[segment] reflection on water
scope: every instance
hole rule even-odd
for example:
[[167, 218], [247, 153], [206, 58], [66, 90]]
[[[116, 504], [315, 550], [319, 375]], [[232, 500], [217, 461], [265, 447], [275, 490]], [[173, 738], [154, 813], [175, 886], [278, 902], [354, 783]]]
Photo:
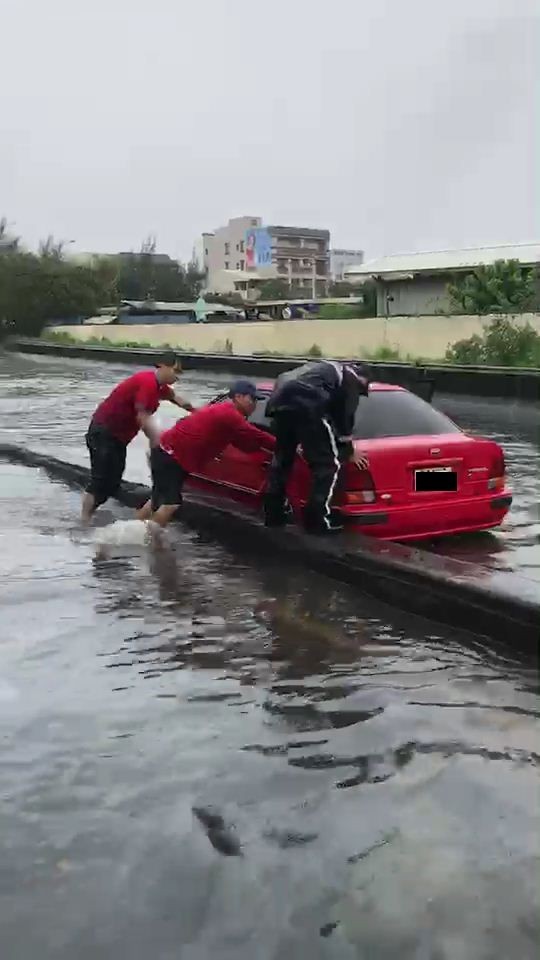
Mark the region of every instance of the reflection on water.
[[[459, 960], [505, 956], [536, 958], [539, 929], [538, 680], [535, 666], [511, 651], [393, 611], [319, 576], [259, 560], [256, 565], [180, 526], [170, 533], [168, 549], [153, 550], [138, 544], [101, 558], [90, 536], [76, 528], [79, 495], [47, 480], [38, 470], [0, 465], [0, 732], [2, 748], [0, 903], [3, 954], [10, 960], [111, 960], [123, 952], [133, 960], [345, 958]], [[30, 443], [81, 459], [82, 400], [76, 418], [68, 395], [57, 420], [71, 425], [65, 438], [57, 422], [48, 438], [45, 393], [32, 411], [20, 395], [22, 428]], [[130, 512], [112, 505], [111, 517], [126, 520]], [[134, 450], [131, 475], [145, 468]], [[6, 414], [0, 397], [0, 419], [5, 429]]]

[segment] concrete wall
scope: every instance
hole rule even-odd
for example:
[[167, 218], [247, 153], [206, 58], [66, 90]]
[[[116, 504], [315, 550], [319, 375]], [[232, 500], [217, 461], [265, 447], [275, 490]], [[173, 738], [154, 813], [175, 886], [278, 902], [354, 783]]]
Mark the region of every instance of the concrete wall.
[[388, 313], [393, 316], [430, 315], [440, 311], [450, 309], [450, 299], [447, 291], [448, 277], [428, 277], [418, 276], [411, 280], [381, 281], [377, 282], [377, 311], [380, 316], [385, 316], [385, 294], [392, 298], [388, 303]]
[[[169, 324], [135, 325], [95, 325], [55, 328], [82, 340], [105, 337], [112, 342], [141, 342], [158, 346], [166, 343], [189, 352], [230, 352], [227, 342], [232, 345], [232, 352], [239, 355], [262, 354], [305, 355], [315, 343], [324, 355], [339, 357], [368, 356], [384, 345], [398, 350], [403, 358], [408, 357], [436, 360], [444, 357], [447, 347], [455, 341], [481, 333], [492, 317], [462, 316], [424, 316], [420, 317], [391, 317], [387, 321], [381, 317], [352, 320], [308, 320], [244, 323], [198, 324], [173, 325]], [[529, 321], [540, 334], [540, 313], [521, 316], [520, 321]]]

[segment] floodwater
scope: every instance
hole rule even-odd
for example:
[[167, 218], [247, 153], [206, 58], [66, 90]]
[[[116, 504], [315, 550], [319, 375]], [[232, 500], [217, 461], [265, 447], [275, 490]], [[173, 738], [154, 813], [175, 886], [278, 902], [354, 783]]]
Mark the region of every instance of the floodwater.
[[[509, 956], [536, 960], [540, 929], [538, 768], [539, 694], [536, 666], [518, 652], [405, 615], [312, 573], [260, 561], [255, 567], [220, 544], [177, 525], [165, 551], [127, 547], [102, 560], [77, 526], [80, 495], [28, 468], [1, 463], [0, 468], [0, 741], [2, 752], [0, 827], [0, 940], [5, 960], [178, 960], [349, 960], [387, 960], [486, 960]], [[0, 355], [0, 440], [21, 443], [74, 461], [85, 462], [83, 434], [91, 408], [126, 368]], [[517, 524], [499, 535], [504, 547], [489, 554], [510, 567], [534, 563], [534, 429], [529, 423], [514, 429], [508, 417], [497, 431], [508, 436], [507, 452], [518, 487]], [[209, 397], [224, 378], [186, 377], [186, 394]], [[143, 444], [135, 444], [128, 463], [130, 479], [143, 479], [146, 469]], [[113, 504], [101, 521], [130, 516], [126, 509]], [[491, 433], [494, 408], [473, 425]]]

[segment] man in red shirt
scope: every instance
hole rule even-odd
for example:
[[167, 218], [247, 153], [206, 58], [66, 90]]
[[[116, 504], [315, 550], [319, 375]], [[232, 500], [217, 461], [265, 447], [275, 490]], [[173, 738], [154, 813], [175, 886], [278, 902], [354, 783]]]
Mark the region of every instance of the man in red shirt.
[[137, 373], [122, 381], [95, 410], [86, 437], [91, 463], [91, 478], [83, 498], [82, 511], [82, 522], [88, 522], [94, 511], [118, 490], [125, 467], [127, 446], [141, 429], [151, 438], [150, 418], [157, 409], [161, 400], [166, 400], [189, 411], [195, 410], [191, 404], [175, 394], [172, 388], [181, 371], [176, 356], [170, 352], [165, 354], [157, 361], [155, 371], [150, 370]]
[[162, 433], [157, 445], [152, 448], [150, 458], [152, 474], [152, 497], [138, 512], [139, 520], [151, 519], [163, 527], [168, 524], [181, 504], [183, 483], [190, 473], [199, 471], [206, 462], [216, 456], [230, 444], [245, 452], [254, 452], [261, 449], [272, 452], [276, 443], [273, 436], [247, 422], [247, 418], [255, 411], [257, 395], [256, 386], [247, 380], [237, 380], [229, 390], [229, 399], [203, 407], [191, 415], [178, 421], [175, 426]]

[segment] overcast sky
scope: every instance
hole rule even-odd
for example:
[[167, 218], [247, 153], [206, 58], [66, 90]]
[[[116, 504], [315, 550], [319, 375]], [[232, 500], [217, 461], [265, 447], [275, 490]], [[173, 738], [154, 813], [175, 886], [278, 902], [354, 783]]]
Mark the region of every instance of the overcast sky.
[[369, 257], [387, 253], [540, 239], [540, 0], [180, 0], [0, 0], [2, 79], [0, 86], [0, 210], [30, 245], [50, 232], [82, 251], [136, 250], [145, 236], [154, 232], [160, 250], [188, 259], [196, 236], [239, 214], [261, 215], [266, 222], [330, 228], [333, 246], [363, 247]]

